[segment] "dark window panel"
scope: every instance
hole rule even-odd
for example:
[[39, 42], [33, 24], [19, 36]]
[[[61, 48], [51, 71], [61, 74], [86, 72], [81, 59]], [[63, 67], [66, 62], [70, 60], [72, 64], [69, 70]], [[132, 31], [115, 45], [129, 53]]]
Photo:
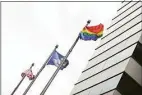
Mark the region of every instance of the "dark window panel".
[[134, 80], [126, 73], [124, 73], [123, 76], [122, 76], [120, 81], [117, 87], [117, 90], [123, 95], [142, 95], [142, 87]]
[[132, 56], [142, 67], [142, 45], [139, 41], [136, 47]]

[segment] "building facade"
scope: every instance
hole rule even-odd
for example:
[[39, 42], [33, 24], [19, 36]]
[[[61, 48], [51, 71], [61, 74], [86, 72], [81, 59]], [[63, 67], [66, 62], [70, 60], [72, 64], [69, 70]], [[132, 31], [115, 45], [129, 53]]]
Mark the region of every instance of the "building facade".
[[102, 37], [101, 40], [100, 45], [96, 48], [93, 56], [89, 61], [85, 69], [83, 70], [81, 75], [78, 81], [75, 85], [70, 95], [142, 95], [142, 2], [140, 1], [138, 2], [122, 2], [121, 7], [117, 10], [117, 14], [112, 20], [110, 27], [107, 28], [107, 34]]

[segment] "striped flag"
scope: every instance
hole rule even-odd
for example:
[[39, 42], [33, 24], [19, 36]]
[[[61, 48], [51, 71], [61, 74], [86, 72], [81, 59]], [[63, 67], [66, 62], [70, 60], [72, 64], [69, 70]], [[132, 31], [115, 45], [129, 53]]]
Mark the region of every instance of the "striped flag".
[[95, 42], [98, 38], [102, 37], [104, 29], [104, 25], [100, 23], [99, 25], [93, 26], [85, 26], [81, 32], [80, 31], [79, 38], [86, 41], [90, 40], [94, 40]]
[[26, 76], [30, 79], [28, 80], [33, 80], [35, 76], [34, 74], [33, 76], [33, 73], [31, 69], [29, 69], [25, 71], [21, 74], [22, 77]]

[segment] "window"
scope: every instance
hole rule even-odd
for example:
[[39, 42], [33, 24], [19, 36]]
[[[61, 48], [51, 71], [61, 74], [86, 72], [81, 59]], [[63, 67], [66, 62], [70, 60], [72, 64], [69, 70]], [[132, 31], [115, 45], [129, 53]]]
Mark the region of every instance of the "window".
[[135, 49], [132, 57], [142, 66], [142, 45], [139, 41]]
[[87, 94], [92, 95], [99, 95], [100, 94], [108, 91], [116, 88], [119, 82], [121, 77], [123, 74], [121, 73], [112, 78], [101, 83], [97, 85], [92, 86], [88, 88], [78, 91], [74, 92], [75, 93], [71, 95], [85, 95], [83, 93], [87, 92]]

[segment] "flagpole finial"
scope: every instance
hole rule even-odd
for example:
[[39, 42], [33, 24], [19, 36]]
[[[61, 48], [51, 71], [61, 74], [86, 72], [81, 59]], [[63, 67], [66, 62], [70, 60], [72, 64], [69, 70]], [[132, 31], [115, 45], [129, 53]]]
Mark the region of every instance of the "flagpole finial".
[[58, 45], [56, 45], [55, 48], [58, 48]]
[[87, 24], [90, 24], [91, 20], [89, 20], [88, 19]]
[[32, 63], [32, 66], [34, 66], [34, 63]]
[[34, 63], [32, 63], [30, 68], [31, 70], [34, 65]]

